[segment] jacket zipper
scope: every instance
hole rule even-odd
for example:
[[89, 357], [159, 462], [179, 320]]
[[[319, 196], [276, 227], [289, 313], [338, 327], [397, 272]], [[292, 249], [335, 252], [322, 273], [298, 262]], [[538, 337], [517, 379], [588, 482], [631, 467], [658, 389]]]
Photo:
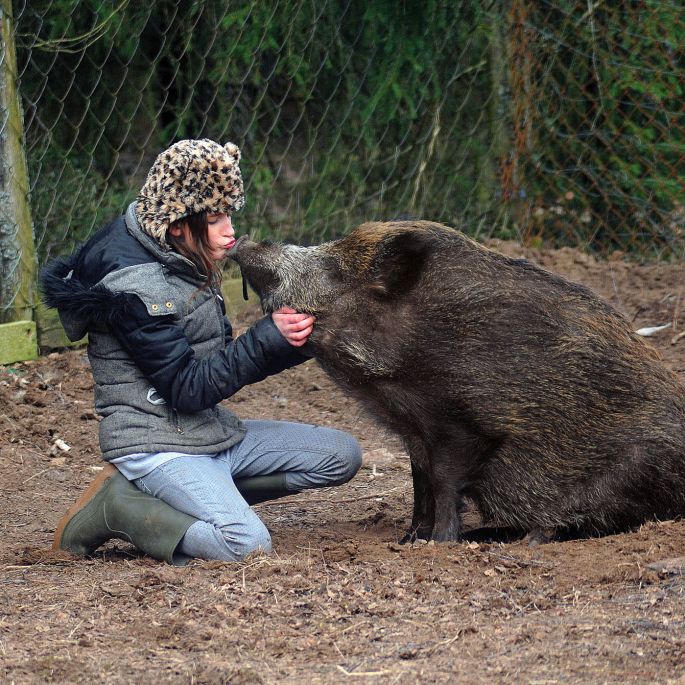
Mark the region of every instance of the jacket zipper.
[[180, 425], [180, 420], [177, 409], [172, 409], [175, 419], [175, 421], [176, 429], [178, 433], [182, 433], [184, 432]]
[[[220, 295], [217, 289], [211, 287], [210, 289], [214, 296], [214, 301], [218, 316], [219, 314], [220, 330], [224, 348], [226, 343], [223, 321], [223, 314], [221, 310], [221, 306], [218, 301]], [[172, 409], [177, 432], [181, 434], [184, 432], [180, 424], [180, 419], [177, 409]]]
[[219, 321], [219, 327], [221, 335], [222, 341], [222, 348], [225, 348], [226, 344], [225, 334], [224, 315], [222, 311], [221, 306], [219, 299], [224, 300], [219, 290], [211, 286], [211, 290], [214, 296], [215, 307], [218, 315]]

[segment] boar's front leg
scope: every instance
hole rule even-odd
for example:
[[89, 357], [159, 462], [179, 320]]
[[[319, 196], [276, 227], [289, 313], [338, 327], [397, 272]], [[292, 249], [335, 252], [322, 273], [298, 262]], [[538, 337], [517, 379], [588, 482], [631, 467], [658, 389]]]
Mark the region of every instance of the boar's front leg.
[[489, 446], [486, 440], [475, 435], [463, 426], [455, 426], [448, 436], [443, 435], [435, 441], [430, 455], [432, 488], [435, 501], [435, 516], [431, 540], [440, 541], [455, 541], [461, 538], [461, 512], [463, 508], [463, 497], [473, 477], [474, 470], [489, 451]]
[[420, 539], [429, 540], [432, 533], [435, 511], [433, 494], [430, 479], [424, 469], [415, 462], [412, 457], [411, 464], [414, 503], [412, 520], [410, 528], [400, 541], [400, 545]]
[[461, 520], [462, 498], [457, 488], [453, 487], [449, 482], [445, 482], [442, 476], [438, 478], [443, 482], [438, 487], [434, 486], [435, 498], [435, 521], [431, 537], [431, 539], [440, 542], [455, 541], [460, 539], [461, 535]]

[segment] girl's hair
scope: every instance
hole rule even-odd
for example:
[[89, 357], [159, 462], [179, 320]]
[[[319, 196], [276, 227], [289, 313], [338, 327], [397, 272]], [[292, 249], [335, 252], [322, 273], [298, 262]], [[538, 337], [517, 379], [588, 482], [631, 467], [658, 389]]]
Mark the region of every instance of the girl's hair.
[[[171, 223], [165, 237], [174, 250], [191, 261], [202, 275], [207, 276], [207, 283], [203, 286], [203, 290], [211, 284], [218, 284], [221, 280], [221, 271], [212, 257], [208, 237], [208, 225], [207, 212], [201, 212], [186, 216]], [[170, 229], [175, 226], [181, 228], [186, 222], [194, 243], [192, 248], [185, 240], [183, 234], [177, 237], [173, 236]]]

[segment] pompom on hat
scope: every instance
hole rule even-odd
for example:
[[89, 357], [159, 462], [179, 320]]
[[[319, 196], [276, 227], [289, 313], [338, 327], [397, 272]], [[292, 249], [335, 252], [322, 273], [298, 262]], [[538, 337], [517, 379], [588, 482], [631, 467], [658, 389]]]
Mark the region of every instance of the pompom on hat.
[[240, 210], [245, 203], [242, 177], [239, 167], [240, 149], [231, 142], [222, 145], [208, 139], [179, 141], [158, 155], [137, 198], [135, 212], [143, 231], [159, 242], [162, 246], [167, 247], [166, 234], [171, 223], [186, 216], [205, 211], [209, 213], [228, 213]]

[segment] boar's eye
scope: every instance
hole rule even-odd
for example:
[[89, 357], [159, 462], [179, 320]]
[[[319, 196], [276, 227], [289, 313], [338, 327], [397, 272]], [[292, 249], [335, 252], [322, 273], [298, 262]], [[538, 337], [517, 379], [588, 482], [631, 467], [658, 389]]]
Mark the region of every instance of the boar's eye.
[[333, 261], [326, 261], [321, 265], [323, 273], [328, 279], [335, 281], [339, 281], [343, 280], [343, 275], [337, 263]]

